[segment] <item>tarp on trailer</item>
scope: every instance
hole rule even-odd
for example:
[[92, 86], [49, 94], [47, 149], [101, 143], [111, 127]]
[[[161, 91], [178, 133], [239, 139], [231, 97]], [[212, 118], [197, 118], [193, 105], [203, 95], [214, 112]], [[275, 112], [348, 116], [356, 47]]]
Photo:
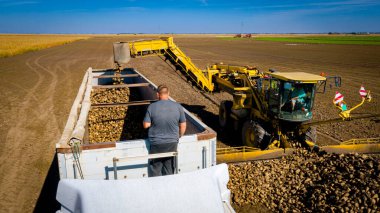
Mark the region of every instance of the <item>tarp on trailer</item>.
[[56, 198], [61, 204], [61, 210], [57, 212], [79, 212], [83, 213], [110, 212], [116, 213], [121, 212], [209, 212], [234, 212], [229, 204], [230, 196], [230, 192], [227, 188], [227, 184], [229, 180], [228, 168], [226, 164], [221, 164], [209, 168], [187, 173], [159, 177], [123, 180], [88, 180], [68, 179], [60, 180]]

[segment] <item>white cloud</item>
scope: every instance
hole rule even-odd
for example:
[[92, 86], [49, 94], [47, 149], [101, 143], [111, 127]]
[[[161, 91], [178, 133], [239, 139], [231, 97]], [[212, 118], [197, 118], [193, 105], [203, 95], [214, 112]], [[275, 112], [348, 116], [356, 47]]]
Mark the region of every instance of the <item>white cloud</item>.
[[366, 6], [379, 5], [380, 3], [380, 2], [372, 0], [350, 0], [346, 1], [341, 1], [323, 2], [311, 3], [307, 5], [314, 6], [335, 6], [352, 5]]
[[40, 2], [36, 1], [5, 1], [7, 0], [1, 2], [5, 2], [0, 5], [0, 6], [4, 7], [17, 6], [26, 5], [37, 4]]
[[254, 13], [251, 15], [256, 17], [260, 14], [267, 15], [280, 15], [284, 17], [290, 16], [288, 17], [300, 18], [301, 16], [314, 15], [319, 15], [332, 14], [338, 12], [353, 12], [363, 10], [367, 10], [373, 6], [380, 5], [380, 1], [370, 0], [349, 0], [345, 1], [341, 1], [319, 2], [313, 2], [298, 4], [293, 4], [271, 5], [265, 5], [255, 6], [243, 8], [233, 8], [239, 10], [250, 10]]
[[208, 1], [206, 0], [200, 0], [200, 2], [202, 5], [203, 6], [208, 6]]
[[134, 12], [141, 12], [146, 11], [146, 8], [142, 7], [123, 7], [119, 9], [123, 11]]
[[247, 7], [233, 8], [238, 10], [249, 9], [269, 9], [271, 8], [281, 10], [281, 9], [286, 10], [292, 11], [295, 10], [300, 10], [299, 8], [303, 8], [302, 10], [318, 10], [322, 8], [330, 8], [333, 6], [337, 7], [335, 8], [343, 7], [347, 8], [348, 7], [352, 8], [363, 7], [367, 7], [371, 6], [380, 5], [380, 1], [374, 0], [349, 0], [345, 1], [340, 1], [320, 2], [316, 2], [297, 4], [288, 4], [268, 5], [264, 5]]

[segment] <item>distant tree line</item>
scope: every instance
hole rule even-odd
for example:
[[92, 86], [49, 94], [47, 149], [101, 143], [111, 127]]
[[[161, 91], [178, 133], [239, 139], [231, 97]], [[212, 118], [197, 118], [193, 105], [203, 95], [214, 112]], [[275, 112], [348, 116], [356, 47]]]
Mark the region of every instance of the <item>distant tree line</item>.
[[346, 33], [332, 32], [327, 33], [330, 35], [365, 35], [376, 34], [380, 34], [380, 32], [356, 32]]

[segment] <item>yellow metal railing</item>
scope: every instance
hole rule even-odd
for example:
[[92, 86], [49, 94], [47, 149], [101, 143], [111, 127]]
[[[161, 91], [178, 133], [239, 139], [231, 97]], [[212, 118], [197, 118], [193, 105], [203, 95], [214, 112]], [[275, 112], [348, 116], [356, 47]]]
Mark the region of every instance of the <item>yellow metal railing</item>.
[[240, 147], [218, 148], [217, 151], [217, 163], [230, 163], [241, 162], [259, 160], [263, 160], [279, 158], [286, 155], [293, 153], [294, 149], [280, 149], [280, 148], [265, 150], [259, 150], [261, 149], [246, 146], [242, 146]]
[[216, 150], [217, 155], [220, 154], [229, 154], [245, 152], [260, 151], [260, 150], [261, 149], [247, 146], [238, 146], [240, 147], [235, 147], [221, 148], [217, 148], [217, 152]]
[[[218, 148], [216, 152], [217, 156], [217, 163], [234, 163], [247, 161], [262, 160], [266, 160], [278, 158], [294, 153], [294, 148], [288, 148], [284, 149], [276, 148], [265, 150], [259, 150], [261, 149], [245, 146], [238, 147]], [[373, 154], [380, 153], [380, 138], [365, 138], [361, 139], [353, 139], [343, 142], [338, 145], [332, 145], [324, 146], [320, 147], [321, 151], [325, 151], [329, 153], [364, 153]]]
[[363, 144], [373, 144], [380, 143], [380, 138], [363, 138], [361, 139], [351, 139], [340, 143], [340, 144], [345, 145]]

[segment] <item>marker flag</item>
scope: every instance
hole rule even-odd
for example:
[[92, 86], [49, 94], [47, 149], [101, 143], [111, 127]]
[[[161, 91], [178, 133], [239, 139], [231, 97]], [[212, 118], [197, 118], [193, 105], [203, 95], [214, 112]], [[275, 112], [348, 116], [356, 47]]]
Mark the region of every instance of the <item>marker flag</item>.
[[360, 96], [364, 98], [365, 97], [367, 96], [367, 92], [362, 85], [359, 91], [360, 95]]
[[334, 103], [337, 104], [341, 102], [341, 100], [342, 102], [344, 98], [342, 94], [338, 92], [337, 91], [334, 99]]

